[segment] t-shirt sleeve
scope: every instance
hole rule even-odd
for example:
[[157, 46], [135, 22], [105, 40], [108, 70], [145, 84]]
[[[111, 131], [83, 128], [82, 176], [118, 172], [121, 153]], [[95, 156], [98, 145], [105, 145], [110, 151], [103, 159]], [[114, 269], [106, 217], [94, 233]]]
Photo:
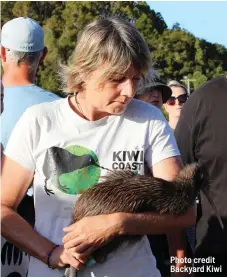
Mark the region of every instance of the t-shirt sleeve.
[[178, 156], [180, 155], [173, 132], [169, 126], [168, 122], [165, 119], [163, 115], [162, 115], [160, 111], [155, 118], [155, 119], [151, 121], [149, 143], [149, 145], [145, 153], [145, 160], [147, 164], [150, 168], [154, 166], [157, 163], [163, 160], [171, 157]]
[[30, 109], [27, 109], [18, 121], [13, 130], [10, 137], [5, 150], [4, 149], [4, 154], [8, 157], [15, 161], [25, 168], [31, 171], [34, 171], [35, 169], [34, 150], [33, 152], [34, 146], [34, 131], [36, 119], [35, 119], [33, 114], [31, 113]]

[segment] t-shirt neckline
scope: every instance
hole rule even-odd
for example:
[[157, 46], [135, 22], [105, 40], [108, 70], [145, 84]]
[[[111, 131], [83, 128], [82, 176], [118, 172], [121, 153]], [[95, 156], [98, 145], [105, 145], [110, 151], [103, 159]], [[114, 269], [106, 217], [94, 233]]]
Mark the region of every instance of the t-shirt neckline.
[[69, 96], [63, 100], [62, 109], [62, 111], [66, 118], [66, 120], [69, 120], [74, 124], [75, 121], [75, 125], [81, 130], [93, 129], [94, 128], [103, 126], [113, 121], [120, 116], [118, 115], [110, 115], [95, 121], [89, 121], [83, 118], [73, 111], [69, 104]]

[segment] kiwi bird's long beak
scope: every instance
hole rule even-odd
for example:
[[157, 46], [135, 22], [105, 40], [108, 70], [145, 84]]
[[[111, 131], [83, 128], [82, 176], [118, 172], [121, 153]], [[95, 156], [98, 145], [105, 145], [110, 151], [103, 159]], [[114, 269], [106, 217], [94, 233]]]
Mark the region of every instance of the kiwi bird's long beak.
[[207, 198], [214, 211], [217, 218], [222, 229], [224, 230], [224, 225], [219, 212], [218, 211], [214, 203], [214, 202], [209, 193], [208, 190], [202, 190], [204, 194]]

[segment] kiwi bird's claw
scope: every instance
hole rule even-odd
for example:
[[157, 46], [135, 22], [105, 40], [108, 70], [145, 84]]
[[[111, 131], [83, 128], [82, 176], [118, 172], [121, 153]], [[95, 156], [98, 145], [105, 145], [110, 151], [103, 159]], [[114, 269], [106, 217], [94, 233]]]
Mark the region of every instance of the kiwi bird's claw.
[[65, 185], [60, 185], [59, 183], [59, 186], [60, 190], [61, 190], [66, 193], [68, 189], [69, 188]]
[[54, 194], [53, 190], [47, 188], [47, 186], [45, 182], [44, 189], [45, 191], [48, 196], [50, 196], [50, 194]]
[[224, 225], [221, 217], [219, 212], [218, 212], [217, 208], [214, 203], [214, 202], [209, 193], [208, 190], [203, 190], [204, 195], [206, 196], [210, 204], [214, 211], [217, 218], [222, 229], [224, 230]]

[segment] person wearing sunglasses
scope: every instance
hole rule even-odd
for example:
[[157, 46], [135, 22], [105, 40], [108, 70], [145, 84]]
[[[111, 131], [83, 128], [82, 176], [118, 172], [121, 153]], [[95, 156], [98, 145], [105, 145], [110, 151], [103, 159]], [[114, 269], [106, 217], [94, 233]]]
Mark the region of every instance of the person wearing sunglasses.
[[[154, 69], [150, 69], [149, 73], [143, 80], [137, 90], [134, 98], [152, 105], [159, 109], [163, 108], [163, 104], [171, 97], [172, 93], [171, 88], [164, 83], [158, 76]], [[165, 234], [153, 234], [147, 236], [153, 253], [156, 259], [157, 267], [160, 270], [161, 276], [170, 277], [169, 254], [169, 249], [168, 242], [167, 238]], [[145, 174], [150, 176], [151, 174], [148, 166], [145, 162]]]
[[[171, 96], [164, 105], [164, 107], [169, 117], [169, 124], [173, 131], [175, 131], [175, 129], [178, 123], [181, 113], [181, 111], [184, 105], [188, 98], [188, 96], [186, 88], [176, 80], [171, 80], [168, 84], [172, 91], [172, 95]], [[192, 252], [194, 248], [195, 236], [195, 226], [191, 226], [191, 227], [186, 229], [187, 245], [187, 255], [192, 256]]]
[[173, 131], [174, 130], [175, 130], [177, 124], [184, 104], [187, 100], [188, 98], [187, 91], [185, 87], [177, 81], [173, 80], [174, 81], [170, 81], [168, 84], [172, 91], [172, 95], [171, 96], [166, 102], [164, 105], [164, 107], [169, 117], [169, 124]]

